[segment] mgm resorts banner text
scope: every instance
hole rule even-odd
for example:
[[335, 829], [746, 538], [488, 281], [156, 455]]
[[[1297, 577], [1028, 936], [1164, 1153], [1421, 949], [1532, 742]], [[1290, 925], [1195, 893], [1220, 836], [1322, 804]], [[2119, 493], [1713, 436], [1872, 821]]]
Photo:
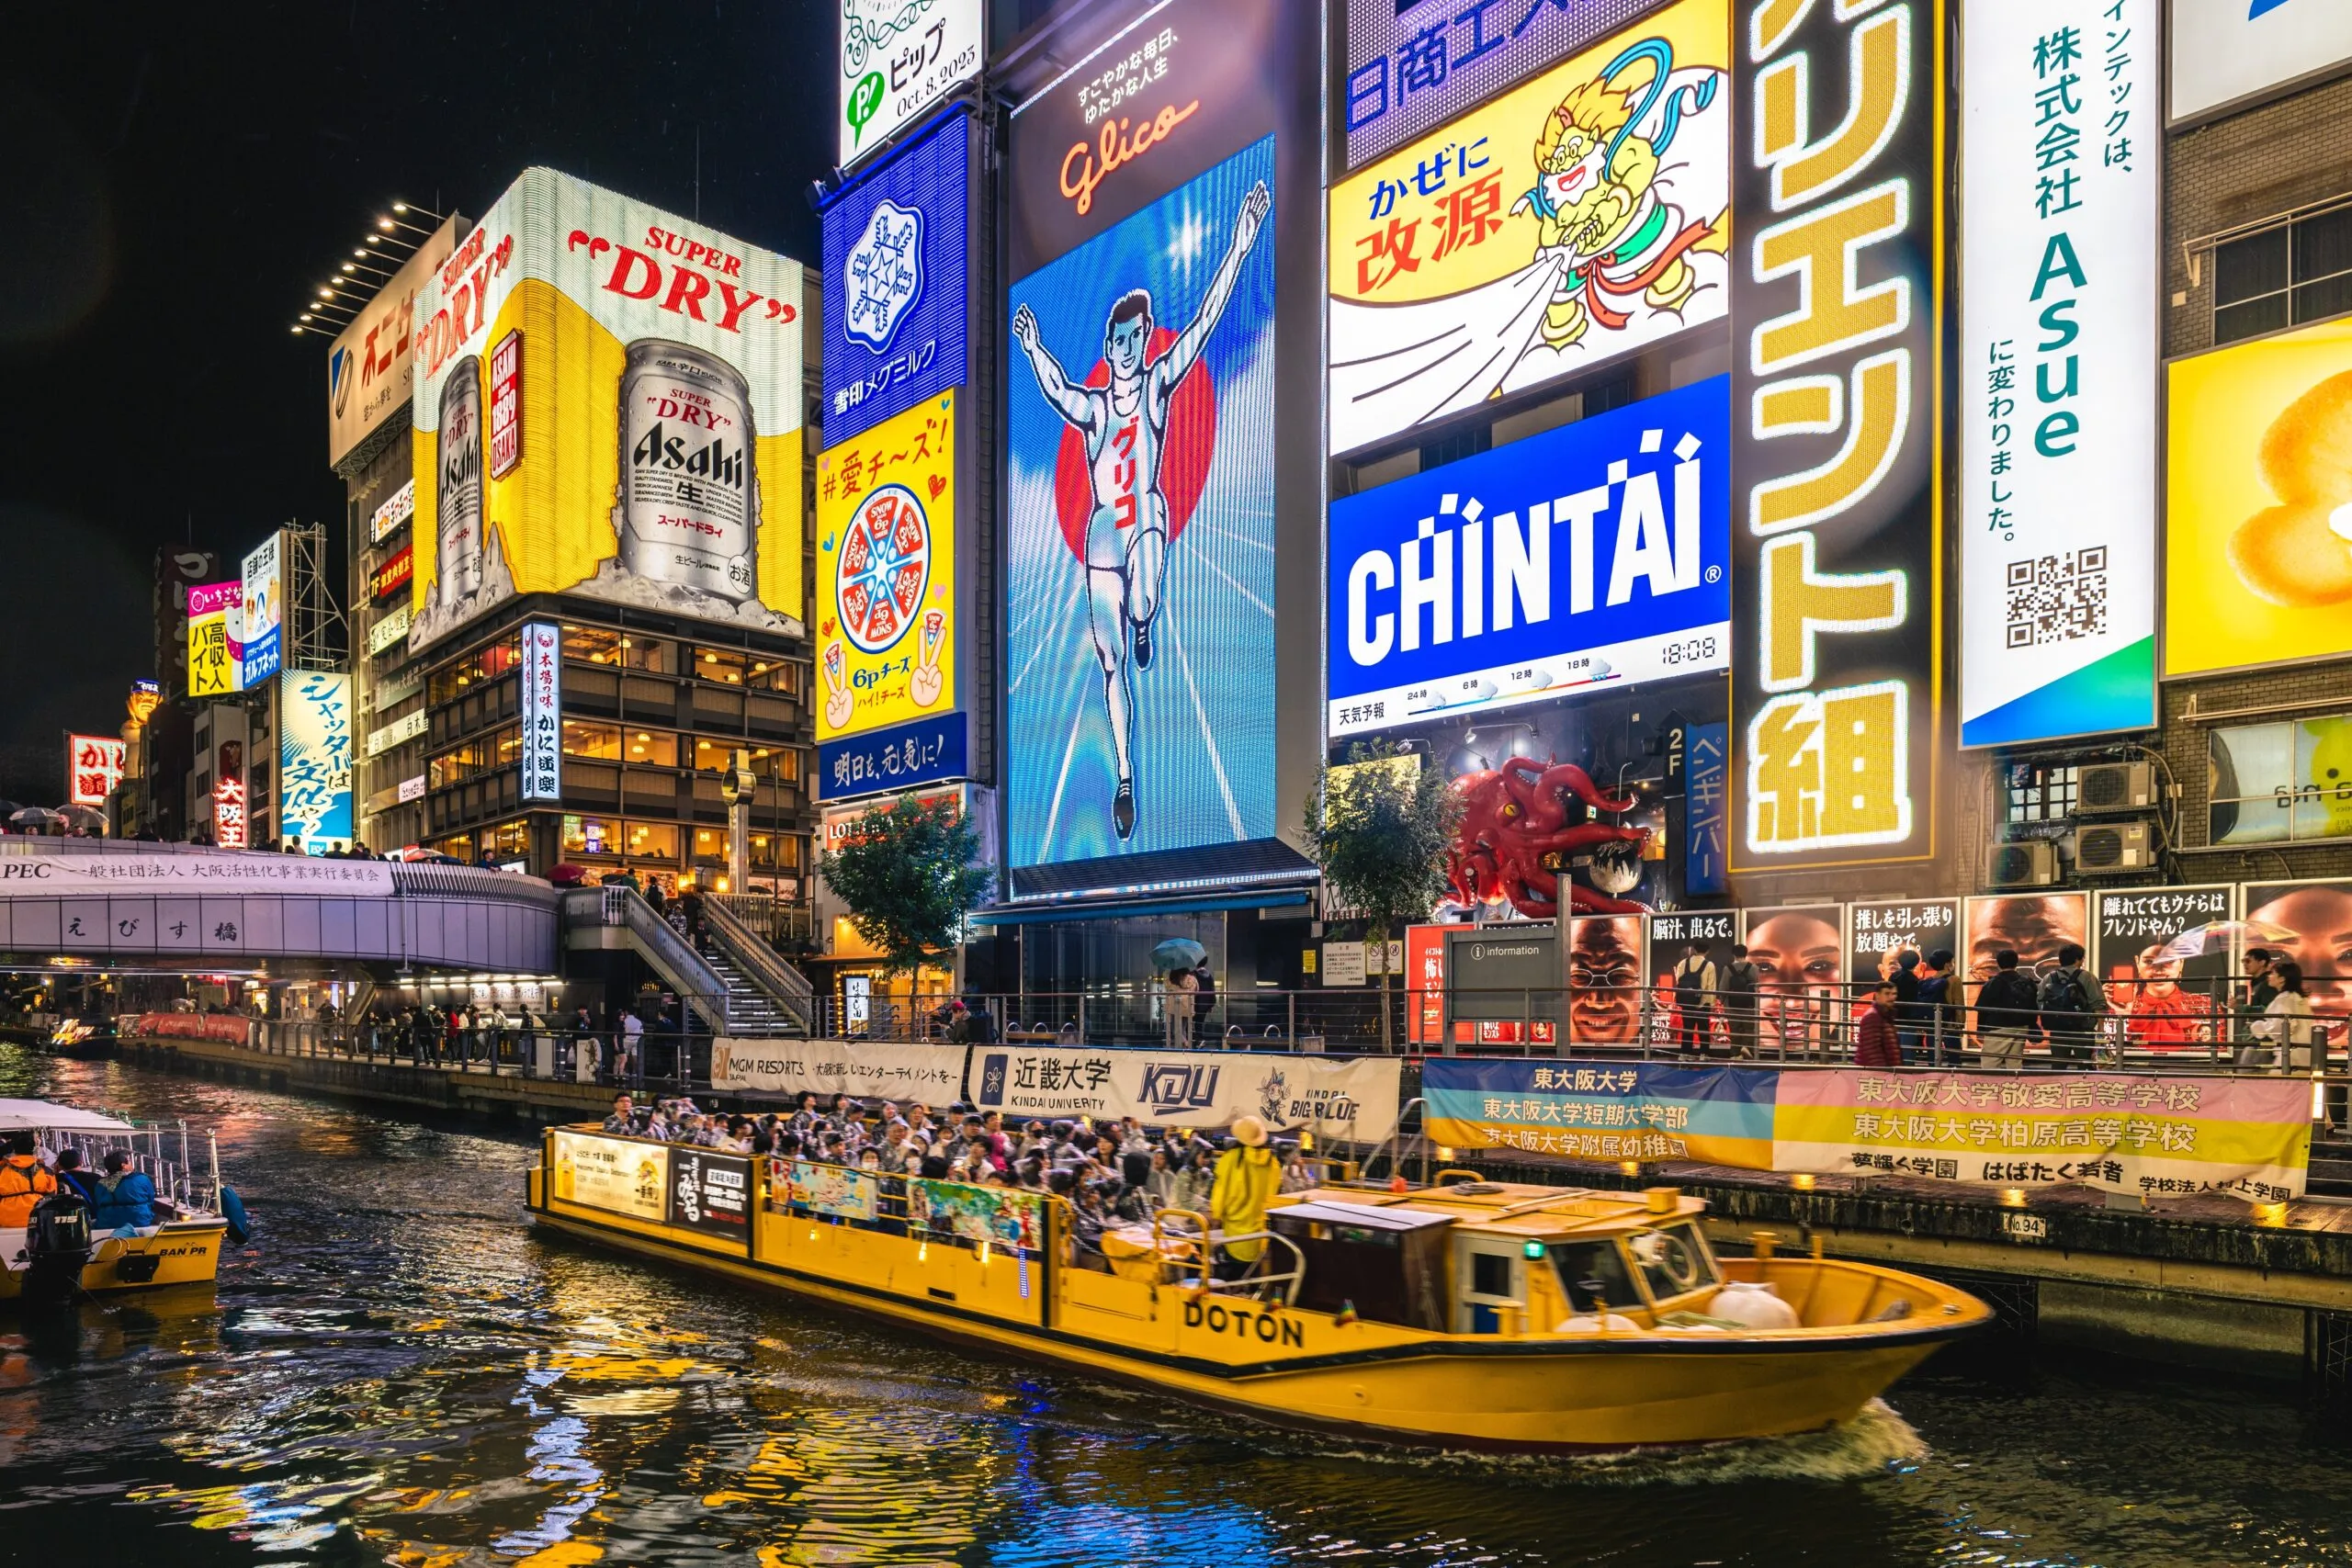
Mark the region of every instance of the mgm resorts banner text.
[[1423, 1068], [1429, 1136], [1464, 1152], [1492, 1148], [1577, 1160], [1690, 1160], [1741, 1169], [1871, 1175], [2012, 1186], [2076, 1184], [2145, 1196], [2225, 1194], [2256, 1201], [2284, 1201], [2304, 1192], [2310, 1150], [2311, 1085], [2307, 1079], [2187, 1077], [2107, 1072], [2041, 1077], [1977, 1073], [1683, 1066], [1642, 1063], [1430, 1058]]
[[1932, 859], [1940, 716], [1942, 516], [1937, 471], [1939, 418], [1942, 0], [1903, 0], [1869, 8], [1741, 0], [1736, 24], [1733, 292], [1735, 623], [1741, 630], [1734, 659], [1736, 871]]

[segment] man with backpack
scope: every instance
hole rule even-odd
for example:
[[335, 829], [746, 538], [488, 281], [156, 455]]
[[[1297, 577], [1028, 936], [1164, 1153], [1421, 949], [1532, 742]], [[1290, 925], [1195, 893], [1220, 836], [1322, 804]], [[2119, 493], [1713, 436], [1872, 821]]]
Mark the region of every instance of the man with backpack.
[[1727, 1030], [1732, 1055], [1736, 1059], [1754, 1059], [1758, 1032], [1757, 995], [1761, 971], [1749, 958], [1746, 944], [1734, 944], [1731, 963], [1721, 971], [1718, 994]]
[[1708, 957], [1707, 942], [1693, 940], [1687, 944], [1685, 955], [1671, 973], [1677, 1049], [1684, 1055], [1706, 1055], [1717, 984], [1716, 969]]
[[2049, 1041], [2053, 1066], [2089, 1066], [2094, 1059], [2094, 1031], [2108, 1010], [2105, 997], [2082, 966], [2086, 955], [2083, 946], [2070, 942], [2059, 949], [2055, 966], [2041, 977], [2038, 1002], [2041, 1027]]
[[2039, 1013], [2039, 996], [2034, 983], [2018, 969], [2019, 957], [2013, 949], [2002, 948], [1996, 953], [1996, 972], [1981, 987], [1975, 1005], [1981, 1067], [1989, 1070], [2018, 1070], [2023, 1067], [2025, 1050], [2035, 1031]]

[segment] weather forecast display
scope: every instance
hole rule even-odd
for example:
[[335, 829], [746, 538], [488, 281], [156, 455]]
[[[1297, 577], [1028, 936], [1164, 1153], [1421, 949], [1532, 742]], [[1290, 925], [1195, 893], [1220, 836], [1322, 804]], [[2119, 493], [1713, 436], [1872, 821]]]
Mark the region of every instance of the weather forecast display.
[[1010, 863], [1020, 866], [1266, 838], [1275, 830], [1273, 270], [1271, 217], [1276, 147], [1267, 136], [1018, 282], [1011, 290], [1008, 392], [1011, 459], [1007, 689]]

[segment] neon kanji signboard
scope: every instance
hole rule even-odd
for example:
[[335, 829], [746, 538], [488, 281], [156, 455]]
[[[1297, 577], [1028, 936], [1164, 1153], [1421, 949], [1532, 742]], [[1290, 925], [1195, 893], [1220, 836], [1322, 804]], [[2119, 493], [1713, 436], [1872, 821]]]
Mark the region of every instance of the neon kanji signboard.
[[119, 739], [78, 734], [68, 734], [68, 801], [75, 805], [100, 808], [121, 779], [125, 763], [125, 742]]

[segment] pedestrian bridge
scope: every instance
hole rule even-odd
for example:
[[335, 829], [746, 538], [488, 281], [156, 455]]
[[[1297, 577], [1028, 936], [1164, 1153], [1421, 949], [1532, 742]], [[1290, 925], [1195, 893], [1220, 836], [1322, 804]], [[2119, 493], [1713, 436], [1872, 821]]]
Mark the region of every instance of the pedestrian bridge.
[[0, 838], [0, 963], [12, 967], [56, 967], [56, 959], [82, 959], [94, 967], [237, 968], [260, 960], [298, 960], [526, 974], [552, 974], [558, 962], [560, 894], [543, 880], [452, 865], [315, 858], [196, 846], [103, 840]]

